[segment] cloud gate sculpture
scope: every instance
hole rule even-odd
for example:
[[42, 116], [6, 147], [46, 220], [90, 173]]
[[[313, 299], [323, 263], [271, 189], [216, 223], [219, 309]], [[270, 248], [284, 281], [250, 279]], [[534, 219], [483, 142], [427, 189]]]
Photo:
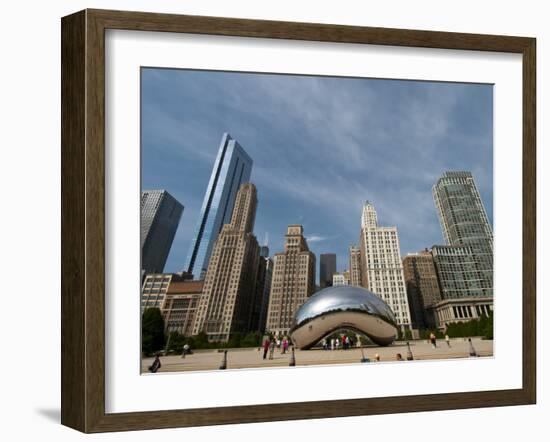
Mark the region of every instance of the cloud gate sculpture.
[[290, 331], [291, 338], [296, 346], [301, 349], [309, 349], [323, 338], [340, 329], [350, 329], [366, 335], [376, 344], [385, 346], [390, 345], [397, 337], [397, 327], [395, 317], [388, 304], [371, 292], [361, 287], [349, 286], [338, 286], [325, 288], [311, 296], [295, 313], [295, 324]]

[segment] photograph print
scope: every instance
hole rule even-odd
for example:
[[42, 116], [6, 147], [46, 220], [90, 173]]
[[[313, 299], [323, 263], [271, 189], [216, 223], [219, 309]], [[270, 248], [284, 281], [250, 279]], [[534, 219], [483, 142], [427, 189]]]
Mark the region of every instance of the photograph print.
[[493, 357], [493, 85], [487, 84], [155, 68], [141, 68], [141, 370], [142, 374], [246, 368], [274, 368], [336, 364], [409, 363], [413, 361]]

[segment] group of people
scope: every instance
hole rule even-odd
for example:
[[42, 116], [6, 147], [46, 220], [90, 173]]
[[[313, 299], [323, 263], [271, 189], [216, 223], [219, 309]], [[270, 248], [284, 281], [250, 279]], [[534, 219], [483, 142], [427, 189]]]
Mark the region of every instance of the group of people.
[[[433, 348], [437, 348], [437, 340], [436, 336], [432, 331], [429, 336], [429, 341], [431, 344]], [[451, 347], [450, 341], [450, 337], [447, 335], [446, 334], [444, 338], [446, 343], [449, 348]]]
[[281, 354], [286, 354], [288, 350], [290, 343], [287, 337], [280, 339], [278, 337], [272, 338], [267, 336], [262, 343], [263, 353], [263, 359], [266, 359], [269, 353], [269, 360], [273, 359], [273, 355], [276, 348], [281, 350]]
[[325, 338], [322, 341], [322, 346], [324, 350], [339, 350], [341, 346], [341, 348], [345, 350], [353, 348], [354, 344], [356, 345], [358, 343], [353, 338], [344, 334], [339, 338], [333, 338], [329, 339]]

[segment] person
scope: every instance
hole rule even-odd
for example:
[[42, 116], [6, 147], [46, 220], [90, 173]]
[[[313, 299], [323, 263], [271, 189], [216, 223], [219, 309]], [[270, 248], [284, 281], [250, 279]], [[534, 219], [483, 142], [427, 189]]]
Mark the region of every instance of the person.
[[380, 361], [380, 357], [379, 354], [375, 354], [375, 358], [374, 356], [375, 361], [378, 361], [376, 362]]
[[265, 361], [270, 345], [270, 339], [268, 338], [266, 338], [263, 343], [263, 358]]
[[346, 350], [347, 348], [347, 337], [344, 333], [344, 335], [342, 335], [342, 346], [343, 350]]
[[327, 350], [328, 349], [327, 340], [325, 337], [322, 341], [322, 344], [323, 350]]
[[275, 340], [272, 340], [269, 347], [269, 359], [272, 361], [275, 348]]
[[186, 343], [183, 347], [182, 356], [180, 357], [185, 358], [186, 354], [191, 354], [189, 345], [187, 344]]
[[451, 346], [450, 343], [450, 339], [448, 335], [446, 333], [445, 338], [445, 340], [447, 344], [447, 345], [450, 349]]
[[397, 353], [396, 356], [396, 360], [399, 361], [403, 361], [403, 357], [402, 357], [401, 353]]
[[161, 363], [160, 358], [158, 354], [156, 354], [155, 358], [152, 365], [149, 367], [149, 371], [152, 373], [156, 373], [161, 367]]
[[339, 345], [340, 343], [338, 338], [336, 338], [335, 341], [335, 349], [337, 350], [339, 349]]
[[281, 341], [277, 336], [276, 341], [276, 345], [278, 349], [279, 349], [281, 345]]
[[436, 342], [436, 337], [434, 333], [432, 333], [434, 332], [430, 333], [430, 341], [432, 345], [433, 348], [436, 348], [437, 347]]
[[282, 354], [285, 354], [288, 348], [288, 339], [285, 337], [283, 340], [282, 345], [283, 349], [282, 350]]
[[350, 336], [349, 338], [348, 336], [349, 348], [353, 348], [354, 341], [353, 340]]
[[331, 350], [334, 350], [335, 348], [335, 339], [333, 338], [331, 338], [330, 343]]

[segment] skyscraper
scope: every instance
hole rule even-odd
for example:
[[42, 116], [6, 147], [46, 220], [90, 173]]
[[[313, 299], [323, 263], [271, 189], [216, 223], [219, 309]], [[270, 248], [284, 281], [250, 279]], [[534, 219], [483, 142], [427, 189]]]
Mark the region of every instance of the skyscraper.
[[427, 309], [441, 300], [441, 295], [432, 253], [428, 249], [421, 252], [408, 254], [403, 260], [404, 273], [412, 323], [415, 328], [425, 328], [435, 326], [434, 319], [429, 313]]
[[193, 275], [197, 279], [202, 279], [207, 269], [213, 246], [224, 225], [230, 222], [235, 202], [236, 195], [242, 184], [250, 180], [253, 161], [241, 146], [228, 133], [224, 133], [220, 145], [204, 198], [192, 241], [185, 264], [185, 270]]
[[[433, 197], [440, 222], [444, 239], [448, 246], [468, 247], [469, 251], [465, 249], [461, 251], [462, 255], [471, 252], [476, 268], [476, 272], [480, 279], [479, 284], [483, 296], [493, 296], [493, 236], [492, 229], [475, 182], [471, 172], [445, 172], [432, 189]], [[453, 254], [450, 249], [447, 254], [450, 258]], [[447, 297], [443, 286], [443, 297]]]
[[259, 248], [257, 240], [252, 232], [255, 218], [257, 204], [256, 187], [251, 183], [244, 183], [238, 192], [230, 223], [224, 225], [215, 243], [205, 279], [203, 293], [200, 299], [195, 321], [193, 334], [197, 334], [202, 331], [206, 332], [210, 341], [227, 341], [233, 333], [238, 332], [245, 333], [249, 331], [252, 313], [252, 306], [255, 299], [259, 254]]
[[396, 227], [378, 227], [377, 214], [373, 205], [368, 200], [363, 207], [361, 224], [360, 249], [363, 284], [361, 285], [370, 290], [386, 302], [394, 312], [397, 322], [402, 328], [411, 326], [411, 320], [408, 301], [406, 294], [404, 275], [400, 252], [398, 235]]
[[269, 302], [267, 321], [267, 330], [279, 336], [287, 335], [293, 324], [295, 311], [315, 292], [315, 255], [309, 250], [306, 239], [303, 235], [303, 227], [299, 225], [288, 225], [284, 252], [276, 253], [274, 257], [274, 267]]
[[162, 273], [179, 223], [184, 207], [172, 196], [165, 190], [146, 190], [141, 193], [141, 266], [143, 273]]
[[350, 279], [349, 284], [353, 286], [362, 286], [361, 261], [361, 257], [360, 248], [356, 246], [350, 246], [349, 251], [349, 265]]
[[320, 255], [320, 288], [322, 289], [326, 287], [332, 286], [333, 273], [336, 273], [336, 254], [332, 253], [326, 253]]
[[[269, 299], [269, 294], [271, 286], [273, 267], [273, 262], [271, 258], [269, 258], [269, 251], [265, 245], [260, 248], [260, 255], [257, 274], [256, 284], [255, 297], [252, 303], [252, 308], [250, 330], [264, 332], [266, 325], [267, 311]], [[264, 257], [261, 253], [267, 254]]]

